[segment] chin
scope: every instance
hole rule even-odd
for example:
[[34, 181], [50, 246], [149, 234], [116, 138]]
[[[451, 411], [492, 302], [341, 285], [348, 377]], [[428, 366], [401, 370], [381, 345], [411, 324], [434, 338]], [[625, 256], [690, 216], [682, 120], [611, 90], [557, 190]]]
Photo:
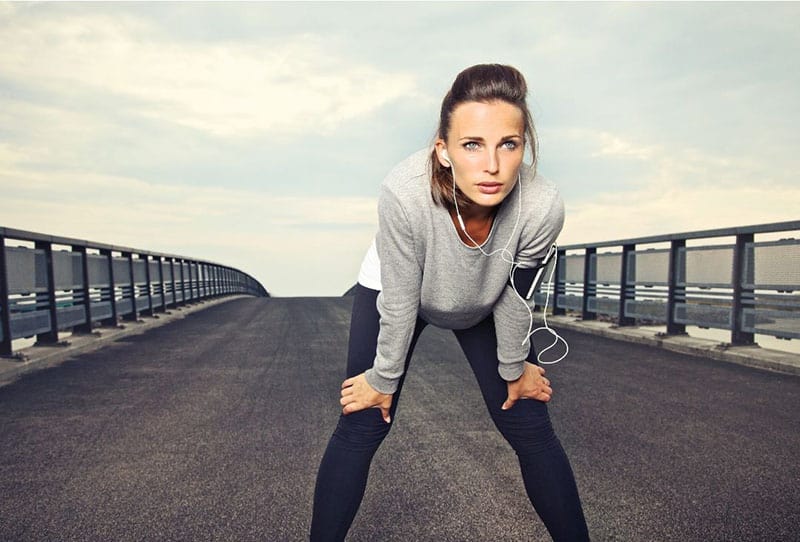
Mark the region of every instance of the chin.
[[479, 193], [472, 199], [474, 203], [481, 206], [488, 207], [494, 207], [502, 203], [508, 194], [492, 194], [490, 195]]

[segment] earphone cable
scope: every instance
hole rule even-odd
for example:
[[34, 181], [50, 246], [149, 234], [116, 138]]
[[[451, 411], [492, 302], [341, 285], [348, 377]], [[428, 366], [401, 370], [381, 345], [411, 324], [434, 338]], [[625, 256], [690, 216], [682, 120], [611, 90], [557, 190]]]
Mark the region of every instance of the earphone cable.
[[[485, 252], [481, 246], [468, 233], [458, 207], [454, 166], [448, 155], [447, 159], [451, 167], [451, 175], [453, 179], [453, 201], [461, 228], [466, 236], [484, 256], [489, 257], [499, 252], [503, 261], [510, 264], [509, 277], [514, 293], [523, 304], [529, 313], [529, 323], [528, 330], [521, 343], [523, 345], [539, 331], [546, 330], [554, 337], [553, 342], [537, 354], [537, 362], [544, 365], [557, 363], [565, 358], [569, 352], [569, 346], [566, 340], [550, 327], [547, 321], [547, 313], [552, 287], [552, 280], [556, 265], [552, 266], [549, 276], [543, 311], [543, 325], [533, 329], [534, 316], [532, 308], [517, 290], [514, 280], [514, 274], [520, 263], [516, 262], [508, 248], [513, 238], [520, 221], [522, 204], [522, 189], [521, 172], [518, 171], [518, 213], [510, 236], [505, 246], [489, 253]], [[563, 342], [565, 350], [561, 356], [552, 361], [543, 361], [541, 355], [558, 345], [559, 341]]]

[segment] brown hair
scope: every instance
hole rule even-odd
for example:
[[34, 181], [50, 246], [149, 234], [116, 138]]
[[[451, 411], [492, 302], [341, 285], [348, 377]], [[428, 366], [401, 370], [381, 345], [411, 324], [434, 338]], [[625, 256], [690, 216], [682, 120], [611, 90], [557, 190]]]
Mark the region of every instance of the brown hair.
[[[525, 142], [530, 145], [534, 172], [538, 156], [538, 143], [531, 114], [526, 103], [527, 85], [522, 74], [514, 67], [497, 64], [479, 64], [466, 69], [459, 73], [442, 102], [437, 137], [446, 141], [450, 132], [452, 112], [460, 105], [467, 102], [484, 102], [503, 101], [515, 106], [523, 113]], [[435, 202], [453, 210], [453, 179], [451, 169], [441, 165], [434, 150], [431, 156], [431, 193]], [[473, 203], [456, 188], [459, 207], [467, 207]]]

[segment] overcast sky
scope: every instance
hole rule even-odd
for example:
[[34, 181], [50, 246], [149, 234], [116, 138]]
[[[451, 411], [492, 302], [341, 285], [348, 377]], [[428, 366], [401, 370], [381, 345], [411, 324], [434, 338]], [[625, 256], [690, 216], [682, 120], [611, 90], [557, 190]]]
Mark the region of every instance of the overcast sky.
[[558, 182], [568, 210], [562, 244], [799, 219], [800, 207], [800, 3], [588, 3], [325, 3], [0, 3], [0, 225], [201, 258], [235, 266], [257, 277], [274, 295], [339, 295], [350, 287], [376, 228], [376, 197], [381, 179], [396, 162], [432, 141], [441, 98], [459, 70], [476, 63], [497, 62], [515, 65], [527, 76], [541, 147], [540, 172]]

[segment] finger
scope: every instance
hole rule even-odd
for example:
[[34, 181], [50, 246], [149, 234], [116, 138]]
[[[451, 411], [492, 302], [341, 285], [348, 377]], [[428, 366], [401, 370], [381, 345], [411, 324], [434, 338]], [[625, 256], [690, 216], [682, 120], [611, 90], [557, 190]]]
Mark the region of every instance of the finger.
[[361, 405], [355, 402], [352, 402], [344, 406], [343, 410], [343, 414], [347, 415], [348, 414], [359, 411], [364, 409], [365, 408]]
[[341, 389], [341, 393], [342, 397], [351, 395], [355, 393], [352, 386], [344, 388]]
[[511, 399], [511, 397], [507, 397], [501, 408], [503, 410], [507, 410], [513, 407], [516, 402], [516, 399]]
[[356, 377], [352, 377], [343, 381], [343, 382], [341, 387], [344, 388], [352, 386], [354, 382], [355, 378]]
[[383, 418], [386, 423], [391, 423], [391, 418], [390, 413], [388, 408], [382, 406], [380, 407], [379, 407]]
[[545, 373], [545, 369], [540, 366], [536, 366], [536, 367], [538, 370], [540, 375], [544, 375]]
[[526, 392], [518, 399], [535, 399], [540, 400], [541, 397], [545, 395], [552, 397], [553, 393], [553, 389], [549, 386], [542, 386], [540, 387]]

